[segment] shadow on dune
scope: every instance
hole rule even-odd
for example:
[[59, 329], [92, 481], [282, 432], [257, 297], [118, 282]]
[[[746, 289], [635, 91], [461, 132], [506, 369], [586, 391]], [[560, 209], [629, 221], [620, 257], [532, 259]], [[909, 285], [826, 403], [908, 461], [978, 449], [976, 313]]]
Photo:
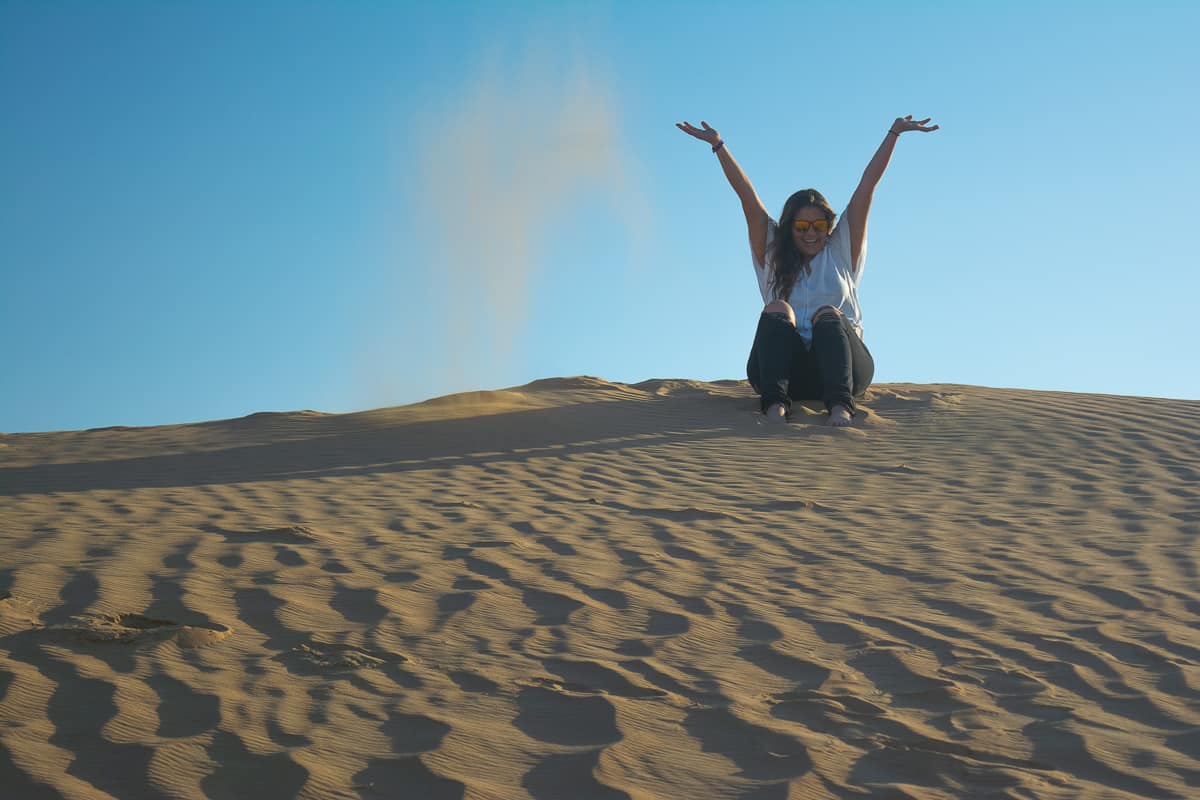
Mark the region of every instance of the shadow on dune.
[[352, 415], [305, 423], [311, 434], [306, 438], [206, 451], [176, 452], [122, 459], [0, 468], [0, 495], [171, 487], [360, 475], [519, 460], [542, 455], [560, 456], [578, 452], [597, 453], [656, 443], [688, 441], [725, 436], [754, 422], [743, 399], [703, 396], [700, 409], [692, 398], [613, 400], [503, 413], [473, 418], [402, 423], [371, 422]]
[[0, 741], [0, 784], [11, 797], [25, 798], [23, 800], [61, 800], [63, 795], [46, 784], [39, 782], [22, 769], [13, 759], [9, 749]]
[[593, 800], [630, 800], [630, 795], [599, 781], [595, 774], [598, 767], [600, 748], [581, 752], [555, 753], [544, 756], [523, 778], [522, 785], [535, 800], [554, 800], [565, 797]]

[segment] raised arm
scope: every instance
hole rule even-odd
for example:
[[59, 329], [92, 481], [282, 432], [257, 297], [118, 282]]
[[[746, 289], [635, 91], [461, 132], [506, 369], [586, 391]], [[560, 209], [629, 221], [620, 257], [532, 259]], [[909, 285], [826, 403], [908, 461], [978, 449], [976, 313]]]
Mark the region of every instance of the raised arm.
[[908, 131], [917, 131], [930, 132], [938, 129], [938, 125], [927, 126], [930, 119], [914, 120], [910, 114], [895, 121], [885, 136], [883, 141], [867, 166], [847, 208], [845, 222], [849, 225], [852, 265], [857, 265], [866, 235], [868, 217], [874, 191], [888, 165], [896, 143], [901, 133]]
[[746, 219], [751, 247], [756, 263], [764, 264], [768, 215], [755, 190], [725, 145], [718, 132], [702, 120], [702, 128], [696, 128], [686, 121], [676, 125], [680, 130], [711, 145], [731, 186], [739, 198]]

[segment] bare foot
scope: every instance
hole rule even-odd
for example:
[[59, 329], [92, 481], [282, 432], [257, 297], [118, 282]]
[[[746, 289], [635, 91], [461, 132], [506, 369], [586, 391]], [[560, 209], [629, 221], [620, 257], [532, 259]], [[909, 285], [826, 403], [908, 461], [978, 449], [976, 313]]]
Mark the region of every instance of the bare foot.
[[782, 404], [777, 403], [770, 406], [765, 413], [766, 418], [768, 422], [777, 424], [787, 422], [786, 410]]
[[829, 418], [827, 424], [833, 427], [849, 426], [853, 420], [853, 416], [846, 407], [839, 404], [832, 407], [829, 412]]

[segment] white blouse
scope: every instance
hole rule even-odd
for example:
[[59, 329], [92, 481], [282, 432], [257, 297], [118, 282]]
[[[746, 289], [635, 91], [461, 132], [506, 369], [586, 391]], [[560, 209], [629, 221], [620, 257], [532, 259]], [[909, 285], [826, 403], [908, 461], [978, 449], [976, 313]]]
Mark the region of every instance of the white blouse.
[[[787, 300], [795, 313], [798, 331], [807, 343], [812, 337], [812, 315], [821, 307], [832, 306], [845, 316], [862, 339], [863, 332], [861, 311], [857, 296], [857, 289], [865, 267], [866, 243], [864, 239], [857, 263], [852, 264], [848, 225], [843, 211], [821, 252], [811, 261], [809, 273], [801, 271]], [[751, 256], [764, 305], [774, 299], [770, 293], [770, 268], [764, 264], [755, 261]], [[768, 217], [766, 245], [769, 249], [779, 227], [774, 219]]]

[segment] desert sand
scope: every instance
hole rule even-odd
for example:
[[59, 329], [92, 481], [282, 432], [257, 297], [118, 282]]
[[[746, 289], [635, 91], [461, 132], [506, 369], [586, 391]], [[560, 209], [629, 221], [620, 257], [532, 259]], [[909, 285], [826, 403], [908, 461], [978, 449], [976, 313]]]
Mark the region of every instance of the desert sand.
[[816, 409], [798, 406], [791, 425], [766, 426], [745, 383], [666, 380], [627, 385], [581, 376], [355, 414], [269, 413], [203, 424], [0, 435], [0, 798], [564, 798], [1177, 798], [1200, 797], [1200, 402], [938, 385], [882, 385], [870, 390], [855, 428], [830, 430]]

